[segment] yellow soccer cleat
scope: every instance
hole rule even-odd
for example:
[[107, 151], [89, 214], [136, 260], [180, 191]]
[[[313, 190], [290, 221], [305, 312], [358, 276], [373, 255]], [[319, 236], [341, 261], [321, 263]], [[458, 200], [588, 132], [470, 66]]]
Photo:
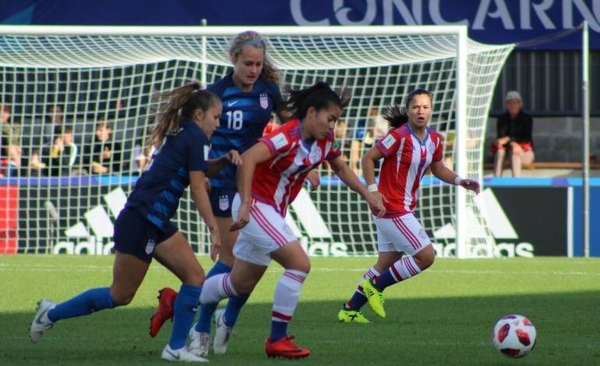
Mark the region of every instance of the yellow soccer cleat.
[[375, 288], [370, 279], [365, 279], [361, 284], [364, 293], [368, 300], [369, 305], [376, 314], [381, 317], [386, 317], [384, 306], [384, 300], [382, 291]]
[[345, 323], [354, 323], [367, 324], [371, 322], [360, 312], [361, 311], [354, 310], [341, 309], [338, 314], [338, 318], [340, 322]]

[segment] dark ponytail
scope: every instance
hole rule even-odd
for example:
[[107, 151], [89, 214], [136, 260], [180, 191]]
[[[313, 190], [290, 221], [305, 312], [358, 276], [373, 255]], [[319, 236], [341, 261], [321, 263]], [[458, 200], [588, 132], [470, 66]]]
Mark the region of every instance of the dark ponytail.
[[408, 116], [407, 112], [409, 108], [410, 104], [416, 95], [428, 95], [431, 101], [433, 101], [432, 93], [427, 90], [423, 89], [416, 89], [408, 94], [404, 107], [400, 107], [396, 105], [391, 105], [386, 112], [383, 117], [388, 121], [389, 129], [394, 129], [399, 127], [408, 122]]
[[284, 104], [284, 108], [292, 113], [293, 116], [301, 120], [306, 116], [307, 111], [310, 107], [314, 107], [317, 110], [327, 109], [332, 103], [343, 109], [349, 104], [350, 98], [350, 94], [347, 89], [342, 90], [339, 94], [332, 90], [330, 86], [324, 82], [318, 82], [312, 86], [301, 90], [287, 90], [290, 95], [289, 99]]
[[178, 130], [181, 120], [193, 120], [194, 113], [198, 108], [205, 112], [210, 108], [220, 101], [217, 95], [206, 90], [202, 90], [199, 82], [194, 82], [175, 89], [170, 92], [159, 95], [160, 100], [167, 100], [160, 108], [158, 114], [158, 120], [152, 131], [151, 142], [155, 146], [160, 145], [165, 136], [170, 132]]
[[388, 121], [388, 125], [390, 130], [400, 127], [408, 121], [408, 116], [404, 107], [400, 107], [397, 105], [391, 105], [383, 116], [384, 119]]

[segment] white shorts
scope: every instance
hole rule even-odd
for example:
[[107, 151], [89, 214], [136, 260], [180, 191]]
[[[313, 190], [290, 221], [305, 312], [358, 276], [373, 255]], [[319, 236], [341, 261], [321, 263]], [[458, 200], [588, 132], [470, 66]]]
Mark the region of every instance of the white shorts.
[[379, 252], [404, 252], [410, 255], [414, 255], [431, 243], [430, 239], [417, 218], [412, 213], [394, 218], [380, 218], [373, 216], [374, 221], [377, 229], [377, 244]]
[[[270, 253], [291, 242], [298, 241], [292, 230], [287, 224], [284, 217], [271, 206], [253, 199], [250, 206], [250, 219], [247, 225], [241, 229], [233, 249], [233, 254], [238, 258], [251, 263], [264, 266], [269, 266], [271, 259]], [[232, 203], [232, 216], [234, 221], [237, 219], [241, 202], [239, 194], [236, 194]]]

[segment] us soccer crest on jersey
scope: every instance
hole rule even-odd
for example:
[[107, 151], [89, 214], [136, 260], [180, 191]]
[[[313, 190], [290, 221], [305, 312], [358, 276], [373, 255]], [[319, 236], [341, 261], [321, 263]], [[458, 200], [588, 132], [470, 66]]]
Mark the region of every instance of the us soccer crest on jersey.
[[269, 107], [269, 99], [268, 94], [260, 94], [259, 100], [261, 108], [266, 109]]

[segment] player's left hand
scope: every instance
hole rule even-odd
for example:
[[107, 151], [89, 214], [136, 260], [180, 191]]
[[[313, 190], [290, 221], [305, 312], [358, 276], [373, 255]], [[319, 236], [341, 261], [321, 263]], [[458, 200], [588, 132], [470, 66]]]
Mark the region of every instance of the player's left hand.
[[218, 229], [213, 229], [210, 233], [211, 246], [210, 251], [210, 257], [213, 262], [215, 262], [219, 253], [221, 245], [221, 242], [220, 233]]
[[383, 196], [380, 192], [376, 191], [377, 192], [371, 192], [367, 198], [371, 212], [377, 217], [382, 217], [386, 214], [386, 209], [384, 203], [388, 201], [385, 196]]
[[319, 187], [321, 183], [320, 176], [315, 170], [311, 170], [306, 177], [306, 181], [308, 181], [310, 188], [311, 192], [315, 190]]
[[227, 159], [233, 164], [238, 166], [242, 165], [242, 160], [241, 156], [237, 150], [230, 150], [227, 154]]
[[462, 179], [460, 182], [460, 186], [468, 190], [474, 191], [477, 194], [481, 193], [480, 192], [480, 185], [478, 181], [471, 179]]
[[247, 225], [250, 219], [250, 214], [249, 212], [250, 208], [250, 204], [249, 203], [245, 204], [243, 202], [240, 206], [237, 219], [236, 219], [230, 227], [230, 232], [236, 231], [241, 229]]

